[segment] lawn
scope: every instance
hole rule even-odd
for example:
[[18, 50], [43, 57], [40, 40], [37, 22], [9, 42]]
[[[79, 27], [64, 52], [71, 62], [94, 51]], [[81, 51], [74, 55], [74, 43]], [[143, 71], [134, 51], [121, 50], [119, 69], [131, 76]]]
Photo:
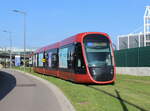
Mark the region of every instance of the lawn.
[[[77, 84], [67, 81], [59, 79], [54, 77], [48, 76], [46, 76], [32, 72], [29, 72], [36, 76], [40, 77], [49, 81], [59, 87], [64, 93], [71, 102], [77, 111], [150, 111], [150, 77], [142, 76], [143, 77], [139, 76], [121, 75], [117, 74], [117, 80], [115, 84], [116, 85], [91, 85]], [[30, 71], [28, 70], [27, 70], [28, 72]]]

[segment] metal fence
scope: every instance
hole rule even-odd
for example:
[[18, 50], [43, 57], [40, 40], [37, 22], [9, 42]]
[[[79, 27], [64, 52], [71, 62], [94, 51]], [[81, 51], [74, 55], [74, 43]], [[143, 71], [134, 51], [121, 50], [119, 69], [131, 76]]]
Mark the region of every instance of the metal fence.
[[115, 56], [116, 66], [119, 67], [150, 67], [150, 47], [141, 47], [139, 48], [135, 48], [120, 50], [115, 51]]

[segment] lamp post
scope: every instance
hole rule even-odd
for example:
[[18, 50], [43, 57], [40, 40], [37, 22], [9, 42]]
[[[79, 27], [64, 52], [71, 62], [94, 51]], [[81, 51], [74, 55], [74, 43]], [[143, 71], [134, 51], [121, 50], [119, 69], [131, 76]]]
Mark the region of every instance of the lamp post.
[[18, 13], [23, 14], [24, 18], [24, 72], [25, 70], [26, 65], [25, 61], [26, 47], [26, 12], [18, 10], [14, 10], [12, 11]]
[[138, 60], [138, 65], [137, 63], [138, 68], [140, 64], [139, 62], [141, 62], [139, 60], [140, 56], [139, 58], [140, 54], [139, 53], [140, 46], [139, 48], [140, 40], [139, 42], [136, 38], [135, 41], [138, 47], [137, 52], [138, 50], [138, 55], [137, 53], [138, 59], [137, 57]]
[[117, 50], [117, 48], [116, 44], [112, 43], [112, 45], [114, 48], [114, 50]]
[[12, 41], [11, 32], [6, 30], [2, 31], [5, 32], [9, 34], [10, 46], [10, 69], [12, 66], [12, 50], [11, 52], [12, 48]]
[[124, 40], [122, 43], [124, 44], [125, 48], [127, 47], [125, 54], [125, 67], [127, 67], [127, 50], [129, 45], [127, 45], [127, 44]]

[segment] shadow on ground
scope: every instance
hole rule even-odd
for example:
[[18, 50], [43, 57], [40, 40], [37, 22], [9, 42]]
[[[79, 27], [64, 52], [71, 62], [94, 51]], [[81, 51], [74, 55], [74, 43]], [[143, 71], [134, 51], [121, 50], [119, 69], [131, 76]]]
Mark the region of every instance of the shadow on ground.
[[[121, 96], [119, 92], [117, 89], [115, 89], [115, 93], [116, 93], [116, 95], [114, 95], [109, 92], [108, 92], [99, 88], [97, 88], [93, 86], [90, 86], [90, 85], [85, 85], [86, 87], [88, 87], [115, 98], [115, 99], [119, 100], [119, 101], [122, 107], [123, 111], [128, 111], [128, 108], [127, 107], [126, 104], [128, 104], [138, 109], [139, 111], [149, 111], [133, 103], [130, 102], [126, 100], [121, 98]], [[117, 95], [117, 96], [116, 96]]]
[[0, 102], [11, 90], [12, 92], [12, 90], [16, 85], [16, 78], [10, 74], [2, 71], [0, 71]]

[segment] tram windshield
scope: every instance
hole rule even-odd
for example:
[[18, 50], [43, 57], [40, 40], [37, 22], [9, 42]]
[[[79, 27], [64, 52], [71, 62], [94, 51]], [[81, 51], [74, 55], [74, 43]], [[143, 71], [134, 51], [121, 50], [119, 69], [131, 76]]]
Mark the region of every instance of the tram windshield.
[[111, 49], [110, 42], [108, 38], [102, 35], [96, 34], [91, 34], [86, 36], [85, 35], [84, 42], [86, 54], [88, 65], [90, 67], [97, 67], [112, 66], [112, 62]]

